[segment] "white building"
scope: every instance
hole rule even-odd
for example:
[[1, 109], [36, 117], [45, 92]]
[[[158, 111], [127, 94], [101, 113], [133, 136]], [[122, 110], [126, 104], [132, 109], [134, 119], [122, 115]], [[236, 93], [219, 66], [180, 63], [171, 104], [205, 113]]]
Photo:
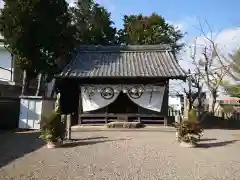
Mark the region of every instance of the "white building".
[[180, 96], [169, 96], [168, 102], [169, 106], [173, 108], [173, 110], [175, 110], [179, 111], [183, 108], [183, 104], [182, 97]]
[[6, 47], [5, 48], [3, 44], [0, 44], [0, 82], [1, 84], [10, 83], [13, 81], [13, 67], [12, 58], [11, 54]]

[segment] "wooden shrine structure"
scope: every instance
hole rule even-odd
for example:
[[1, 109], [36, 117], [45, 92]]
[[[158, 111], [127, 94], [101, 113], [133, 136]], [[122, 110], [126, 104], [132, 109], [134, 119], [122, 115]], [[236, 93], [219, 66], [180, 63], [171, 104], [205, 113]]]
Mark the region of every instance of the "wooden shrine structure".
[[102, 122], [106, 123], [110, 121], [120, 120], [125, 121], [141, 121], [164, 122], [165, 126], [167, 124], [169, 83], [169, 79], [178, 79], [185, 80], [186, 74], [179, 65], [173, 50], [167, 45], [143, 45], [121, 46], [92, 46], [82, 45], [77, 48], [73, 59], [63, 71], [56, 77], [58, 89], [61, 95], [61, 106], [63, 113], [73, 113], [76, 119], [71, 123], [76, 124]]

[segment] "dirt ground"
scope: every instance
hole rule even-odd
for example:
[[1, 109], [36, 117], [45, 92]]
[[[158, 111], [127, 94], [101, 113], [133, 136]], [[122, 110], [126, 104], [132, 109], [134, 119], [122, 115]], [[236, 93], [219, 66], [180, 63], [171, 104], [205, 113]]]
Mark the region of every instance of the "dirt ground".
[[180, 147], [178, 142], [176, 142], [174, 131], [168, 131], [160, 132], [156, 130], [148, 131], [136, 131], [100, 131], [78, 132], [73, 133], [73, 137], [75, 141], [67, 143], [63, 147], [55, 149], [47, 149], [42, 140], [38, 139], [39, 134], [37, 132], [19, 133], [0, 133], [0, 180], [93, 180], [156, 180], [230, 180], [240, 180], [240, 158], [239, 154], [240, 144], [240, 131], [226, 130], [205, 130], [203, 138], [198, 147], [193, 149]]

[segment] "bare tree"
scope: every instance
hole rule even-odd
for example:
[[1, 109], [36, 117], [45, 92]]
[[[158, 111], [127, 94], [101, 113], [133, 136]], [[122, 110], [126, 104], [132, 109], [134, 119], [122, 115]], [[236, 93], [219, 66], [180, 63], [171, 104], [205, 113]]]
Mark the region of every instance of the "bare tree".
[[188, 73], [188, 77], [187, 79], [188, 83], [188, 88], [184, 88], [184, 92], [186, 95], [188, 102], [188, 110], [190, 111], [192, 108], [195, 100], [197, 99], [198, 101], [198, 109], [200, 112], [200, 107], [202, 106], [201, 99], [202, 85], [200, 80], [200, 76], [199, 75], [195, 73], [191, 73], [191, 71], [189, 68]]
[[[204, 45], [201, 58], [197, 60], [196, 57], [192, 57], [192, 62], [195, 66], [196, 70], [196, 72], [199, 76], [200, 77], [202, 82], [206, 85], [211, 95], [211, 101], [210, 112], [215, 113], [215, 108], [216, 104], [217, 94], [222, 82], [224, 77], [229, 74], [229, 66], [225, 65], [225, 63], [228, 58], [222, 53], [219, 52], [221, 51], [217, 48], [217, 44], [213, 38], [213, 34], [211, 29], [207, 21], [204, 22], [207, 26], [209, 30], [209, 34], [205, 33], [205, 32], [201, 23], [199, 19], [199, 24], [200, 28], [198, 28], [202, 34], [207, 43]], [[194, 51], [194, 56], [196, 56], [196, 52], [197, 44], [195, 40]]]

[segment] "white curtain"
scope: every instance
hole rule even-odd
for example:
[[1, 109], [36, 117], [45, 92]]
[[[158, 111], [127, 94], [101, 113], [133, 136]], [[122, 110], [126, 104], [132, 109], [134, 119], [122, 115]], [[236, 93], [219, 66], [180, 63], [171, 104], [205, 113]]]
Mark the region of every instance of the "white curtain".
[[82, 103], [82, 107], [84, 112], [96, 110], [104, 107], [110, 104], [115, 101], [119, 94], [121, 90], [121, 86], [119, 85], [91, 85], [87, 86], [82, 86], [81, 89]]
[[154, 111], [161, 112], [161, 110], [164, 94], [165, 90], [165, 86], [155, 86], [147, 85], [149, 86], [133, 85], [126, 85], [124, 88], [124, 90], [127, 94], [130, 99], [135, 103], [144, 108]]
[[[142, 85], [87, 85], [85, 86], [81, 86], [82, 106], [84, 112], [86, 112], [96, 110], [104, 107], [110, 104], [116, 100], [120, 92], [126, 93], [131, 100], [138, 105], [144, 108], [154, 111], [161, 112], [161, 109], [164, 95], [165, 87], [165, 86]], [[121, 104], [118, 105], [121, 106]]]

